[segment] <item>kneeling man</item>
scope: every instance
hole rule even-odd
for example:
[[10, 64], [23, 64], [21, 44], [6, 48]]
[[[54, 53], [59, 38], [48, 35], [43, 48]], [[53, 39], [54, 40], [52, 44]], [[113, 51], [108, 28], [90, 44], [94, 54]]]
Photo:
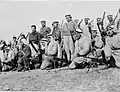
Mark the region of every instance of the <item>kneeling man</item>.
[[88, 37], [84, 36], [81, 30], [76, 30], [77, 32], [76, 36], [75, 49], [74, 56], [72, 58], [72, 62], [69, 67], [70, 69], [74, 69], [80, 67], [81, 63], [84, 63], [82, 62], [87, 61], [87, 59], [83, 57], [86, 56], [89, 54], [89, 53], [91, 45], [90, 39]]

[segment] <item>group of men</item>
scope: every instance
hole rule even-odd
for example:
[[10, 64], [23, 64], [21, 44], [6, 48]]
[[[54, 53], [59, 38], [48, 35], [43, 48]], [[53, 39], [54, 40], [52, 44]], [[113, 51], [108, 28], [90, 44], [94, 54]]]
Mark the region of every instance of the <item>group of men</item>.
[[4, 40], [0, 42], [2, 46], [0, 48], [3, 54], [3, 60], [1, 57], [2, 67], [2, 71], [16, 70], [19, 71], [26, 71], [31, 69], [35, 69], [39, 68], [43, 70], [44, 69], [50, 69], [65, 66], [69, 66], [70, 69], [81, 68], [81, 67], [86, 68], [85, 64], [90, 62], [91, 61], [95, 58], [95, 60], [103, 60], [99, 63], [103, 63], [105, 64], [107, 68], [114, 67], [119, 68], [120, 66], [120, 61], [119, 63], [120, 57], [120, 28], [119, 30], [120, 24], [120, 9], [119, 9], [117, 14], [114, 19], [112, 15], [104, 15], [106, 14], [104, 11], [103, 18], [98, 18], [95, 20], [90, 20], [90, 18], [85, 18], [79, 21], [78, 19], [74, 20], [70, 14], [65, 15], [66, 22], [61, 25], [60, 25], [59, 21], [54, 21], [52, 24], [52, 28], [46, 26], [46, 21], [44, 20], [41, 21], [41, 26], [40, 31], [36, 31], [36, 25], [31, 25], [31, 28], [32, 32], [27, 34], [27, 37], [23, 34], [22, 34], [17, 38], [18, 37], [13, 37], [13, 41], [8, 44], [6, 44]]

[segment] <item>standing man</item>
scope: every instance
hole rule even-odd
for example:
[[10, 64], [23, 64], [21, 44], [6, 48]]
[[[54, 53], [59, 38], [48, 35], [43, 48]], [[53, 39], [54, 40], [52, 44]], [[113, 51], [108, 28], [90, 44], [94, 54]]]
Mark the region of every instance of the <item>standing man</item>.
[[58, 21], [54, 21], [52, 24], [53, 28], [52, 34], [59, 42], [60, 44], [61, 40], [62, 38], [63, 40], [62, 34], [62, 30], [63, 29], [59, 28], [59, 22]]
[[42, 26], [40, 29], [40, 34], [45, 38], [47, 34], [49, 34], [51, 31], [50, 27], [46, 27], [46, 21], [42, 20], [41, 22], [41, 26]]
[[32, 25], [31, 28], [32, 31], [29, 36], [29, 41], [30, 47], [32, 51], [32, 56], [35, 57], [39, 54], [37, 53], [40, 53], [40, 41], [42, 37], [41, 34], [36, 31], [36, 26], [34, 25]]
[[78, 30], [78, 27], [76, 23], [72, 20], [72, 16], [69, 14], [70, 15], [65, 15], [66, 21], [67, 22], [63, 24], [63, 40], [65, 51], [67, 55], [67, 58], [68, 62], [71, 62], [71, 56], [73, 55], [74, 49], [74, 45], [73, 38], [72, 34], [76, 31], [77, 28]]

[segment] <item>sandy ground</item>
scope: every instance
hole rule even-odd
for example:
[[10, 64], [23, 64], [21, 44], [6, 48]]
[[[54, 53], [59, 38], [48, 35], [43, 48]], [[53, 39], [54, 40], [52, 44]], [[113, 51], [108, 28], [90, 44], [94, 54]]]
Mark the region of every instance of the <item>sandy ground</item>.
[[88, 73], [86, 73], [86, 69], [67, 70], [64, 69], [64, 68], [62, 69], [57, 69], [57, 73], [55, 73], [55, 70], [51, 70], [49, 73], [47, 70], [42, 70], [38, 69], [36, 70], [32, 70], [29, 72], [18, 72], [14, 71], [1, 73], [0, 76], [0, 91], [37, 91], [69, 91], [90, 92], [120, 92], [120, 69], [112, 69], [114, 68], [104, 70], [100, 70], [100, 73], [95, 72], [97, 71], [92, 70]]

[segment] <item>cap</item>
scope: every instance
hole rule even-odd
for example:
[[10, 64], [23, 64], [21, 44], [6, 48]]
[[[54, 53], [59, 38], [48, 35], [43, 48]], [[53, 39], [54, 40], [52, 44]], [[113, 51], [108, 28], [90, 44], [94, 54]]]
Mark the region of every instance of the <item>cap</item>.
[[72, 17], [71, 14], [66, 14], [65, 17], [70, 16], [68, 17]]
[[76, 32], [81, 33], [83, 33], [82, 30], [78, 29], [76, 29]]
[[93, 32], [97, 32], [97, 30], [95, 29], [90, 30]]
[[103, 18], [97, 17], [97, 20], [101, 20]]
[[47, 21], [44, 20], [42, 20], [40, 21], [45, 23]]
[[114, 29], [115, 25], [112, 25], [108, 27], [108, 30]]
[[14, 36], [12, 37], [16, 39], [16, 37]]
[[52, 24], [53, 25], [56, 23], [57, 24], [60, 22], [58, 21], [53, 21]]
[[42, 42], [48, 42], [48, 39], [44, 38], [43, 38], [39, 41]]
[[84, 20], [90, 20], [90, 18], [84, 18]]
[[10, 46], [5, 46], [5, 50], [10, 50]]

